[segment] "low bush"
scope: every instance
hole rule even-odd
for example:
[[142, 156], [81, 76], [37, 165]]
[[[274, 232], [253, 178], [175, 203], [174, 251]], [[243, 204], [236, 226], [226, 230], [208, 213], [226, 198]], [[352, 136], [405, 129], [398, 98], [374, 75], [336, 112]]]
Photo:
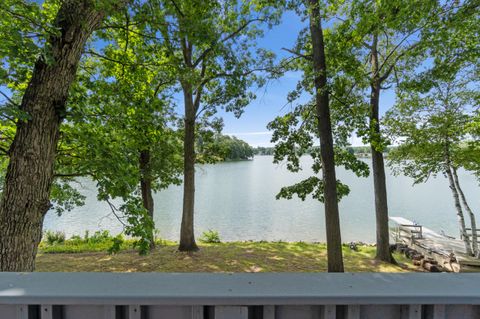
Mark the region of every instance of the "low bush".
[[210, 230], [203, 232], [202, 236], [199, 239], [200, 242], [205, 243], [221, 243], [221, 241], [220, 236], [218, 231]]
[[65, 242], [66, 236], [64, 232], [57, 231], [55, 232], [48, 230], [44, 233], [44, 236], [45, 240], [48, 245], [61, 244], [62, 244]]

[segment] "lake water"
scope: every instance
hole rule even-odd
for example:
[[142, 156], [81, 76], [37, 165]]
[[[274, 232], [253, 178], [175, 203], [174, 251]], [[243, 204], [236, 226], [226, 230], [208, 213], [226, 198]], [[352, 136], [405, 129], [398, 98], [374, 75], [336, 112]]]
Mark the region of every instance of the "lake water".
[[[212, 165], [201, 165], [197, 167], [195, 227], [197, 236], [207, 229], [217, 230], [224, 241], [245, 240], [325, 241], [325, 232], [323, 204], [310, 198], [304, 201], [298, 199], [286, 200], [276, 200], [275, 196], [282, 186], [290, 185], [311, 175], [310, 165], [312, 161], [309, 157], [304, 157], [301, 162], [304, 169], [301, 173], [289, 173], [284, 164], [272, 164], [272, 156], [258, 156], [252, 161], [229, 162]], [[413, 180], [404, 176], [394, 177], [387, 168], [387, 182], [390, 216], [403, 216], [438, 231], [443, 229], [447, 234], [458, 236], [456, 216], [452, 198], [447, 180], [442, 176], [430, 179], [427, 183], [413, 186]], [[372, 177], [366, 178], [358, 178], [352, 173], [338, 167], [337, 174], [339, 179], [350, 186], [351, 193], [340, 202], [342, 237], [343, 242], [356, 241], [375, 242], [374, 198]], [[83, 194], [87, 196], [86, 205], [65, 213], [59, 217], [52, 212], [47, 214], [44, 225], [44, 229], [64, 231], [68, 236], [75, 234], [83, 235], [86, 230], [93, 231], [107, 229], [114, 233], [119, 233], [122, 229], [121, 224], [111, 215], [107, 204], [96, 200], [95, 184], [88, 180], [81, 180], [79, 185]], [[155, 205], [155, 222], [162, 238], [178, 240], [182, 207], [182, 186], [173, 186], [154, 195]], [[471, 206], [478, 216], [480, 209], [478, 181], [467, 172], [459, 171], [459, 178]]]

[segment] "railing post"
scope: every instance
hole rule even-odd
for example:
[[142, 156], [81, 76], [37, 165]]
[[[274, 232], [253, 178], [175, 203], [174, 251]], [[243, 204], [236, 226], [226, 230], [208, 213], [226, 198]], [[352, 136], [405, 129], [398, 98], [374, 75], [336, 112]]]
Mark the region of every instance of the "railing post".
[[116, 307], [113, 305], [105, 305], [104, 308], [104, 319], [115, 319], [116, 317]]
[[360, 306], [358, 305], [348, 305], [347, 308], [347, 319], [360, 319]]
[[422, 305], [410, 305], [409, 307], [408, 318], [411, 319], [421, 319], [422, 315]]
[[41, 305], [40, 310], [41, 308], [41, 316], [40, 314], [41, 319], [53, 319], [53, 309], [52, 305]]
[[323, 308], [323, 318], [326, 319], [336, 319], [336, 305], [325, 305]]
[[445, 319], [446, 317], [446, 309], [445, 305], [434, 305], [433, 308], [433, 319]]
[[18, 305], [16, 311], [16, 319], [28, 319], [29, 315], [28, 310], [28, 305]]
[[248, 319], [248, 307], [238, 306], [215, 306], [215, 319]]
[[202, 306], [192, 306], [192, 319], [204, 319], [204, 307]]
[[129, 305], [128, 309], [129, 317], [127, 318], [132, 319], [141, 319], [141, 309], [140, 305]]
[[263, 309], [263, 319], [275, 319], [275, 306], [270, 306], [270, 305], [268, 306], [264, 306]]

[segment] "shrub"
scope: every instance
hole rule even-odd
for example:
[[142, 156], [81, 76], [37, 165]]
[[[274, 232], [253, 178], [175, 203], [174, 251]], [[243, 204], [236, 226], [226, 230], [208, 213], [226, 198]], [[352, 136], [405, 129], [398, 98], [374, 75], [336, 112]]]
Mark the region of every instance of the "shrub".
[[68, 238], [67, 243], [72, 244], [79, 244], [83, 243], [83, 238], [78, 235], [73, 235], [69, 240]]
[[218, 231], [210, 230], [203, 232], [202, 236], [199, 239], [200, 242], [207, 243], [221, 243], [220, 235], [219, 235]]
[[107, 250], [109, 254], [114, 254], [118, 253], [121, 249], [124, 242], [124, 238], [123, 238], [122, 234], [120, 234], [118, 235], [112, 239], [113, 243], [112, 244]]
[[87, 239], [88, 242], [93, 244], [98, 243], [102, 243], [111, 240], [112, 238], [112, 237], [107, 229], [103, 231], [96, 231], [92, 236]]
[[66, 237], [64, 232], [56, 231], [57, 232], [49, 231], [49, 230], [45, 232], [45, 235], [46, 241], [49, 245], [60, 244], [64, 243]]
[[78, 241], [82, 241], [82, 238], [78, 235], [74, 235], [69, 239], [71, 240]]

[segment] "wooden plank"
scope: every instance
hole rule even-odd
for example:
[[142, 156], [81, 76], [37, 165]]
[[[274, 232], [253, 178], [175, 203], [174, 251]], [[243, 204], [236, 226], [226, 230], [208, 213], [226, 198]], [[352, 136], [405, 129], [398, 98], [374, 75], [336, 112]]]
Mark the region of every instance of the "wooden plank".
[[41, 319], [53, 319], [53, 309], [52, 305], [41, 305], [40, 310], [41, 314], [40, 315]]
[[442, 304], [443, 305], [434, 305], [433, 308], [433, 319], [446, 319], [446, 306]]
[[[174, 305], [182, 306], [203, 305], [247, 306], [254, 305], [316, 305], [337, 304], [344, 305], [355, 304], [359, 305], [424, 304], [480, 304], [480, 275], [468, 273], [455, 275], [414, 273], [403, 274], [375, 273], [347, 273], [343, 274], [313, 273], [211, 274], [187, 274], [149, 273], [122, 274], [116, 273], [34, 273], [25, 274], [0, 273], [0, 304], [5, 305], [27, 304], [34, 305], [46, 304], [87, 305], [130, 305], [137, 304], [165, 306]], [[279, 307], [276, 311], [278, 316]]]
[[276, 306], [275, 319], [321, 319], [323, 314], [322, 309], [324, 307], [318, 306], [289, 306], [280, 305]]
[[336, 305], [325, 305], [323, 308], [323, 318], [326, 319], [336, 319]]
[[480, 318], [480, 313], [478, 313], [478, 307], [468, 304], [464, 304], [466, 305], [448, 305], [446, 308], [445, 317], [448, 319], [476, 319]]
[[361, 305], [360, 316], [361, 318], [370, 319], [409, 319], [407, 318], [403, 318], [402, 314], [405, 313], [400, 305], [383, 305], [372, 304], [368, 305]]
[[65, 305], [61, 307], [64, 309], [57, 309], [53, 308], [53, 315], [55, 319], [60, 315], [59, 310], [61, 310], [62, 318], [73, 319], [82, 319], [86, 318], [91, 319], [115, 319], [115, 306], [89, 305]]
[[116, 309], [114, 305], [107, 305], [105, 306], [104, 307], [104, 319], [115, 319], [116, 317]]
[[216, 306], [215, 309], [215, 319], [248, 319], [248, 307], [238, 306]]
[[411, 319], [421, 319], [422, 315], [422, 306], [420, 305], [409, 305], [408, 318]]
[[275, 319], [275, 306], [267, 305], [263, 307], [263, 319]]
[[348, 305], [347, 310], [347, 319], [360, 319], [360, 305]]
[[129, 316], [128, 319], [141, 319], [141, 309], [140, 305], [129, 305], [128, 308], [128, 312]]
[[204, 319], [204, 307], [202, 306], [192, 306], [192, 319]]
[[16, 308], [16, 319], [28, 319], [29, 315], [28, 310], [28, 305], [18, 305]]
[[148, 318], [159, 318], [192, 319], [203, 319], [203, 306], [148, 306]]
[[15, 305], [4, 305], [0, 304], [0, 319], [8, 319], [15, 318], [15, 317], [17, 313], [17, 309]]

